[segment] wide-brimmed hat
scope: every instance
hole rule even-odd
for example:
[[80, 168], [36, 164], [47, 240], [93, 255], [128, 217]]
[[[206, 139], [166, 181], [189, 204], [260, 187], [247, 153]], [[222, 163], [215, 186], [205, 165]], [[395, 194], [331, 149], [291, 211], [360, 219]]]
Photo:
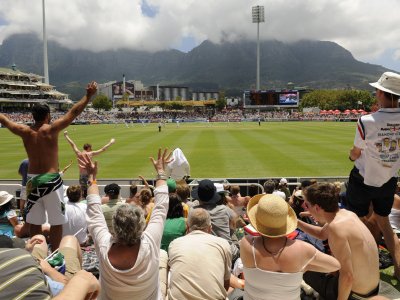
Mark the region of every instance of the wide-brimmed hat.
[[197, 199], [203, 202], [211, 203], [215, 203], [219, 201], [221, 197], [218, 193], [216, 188], [214, 184], [211, 180], [206, 179], [199, 182], [198, 187], [194, 188], [191, 193], [192, 198]]
[[0, 206], [4, 205], [13, 199], [14, 196], [10, 194], [6, 191], [0, 191]]
[[287, 202], [277, 195], [271, 194], [259, 194], [251, 198], [247, 207], [247, 213], [251, 224], [261, 235], [273, 238], [285, 236], [294, 231], [297, 227], [297, 218], [294, 211]]
[[370, 83], [370, 85], [380, 90], [396, 95], [400, 96], [400, 75], [392, 72], [384, 72], [378, 81], [373, 83]]

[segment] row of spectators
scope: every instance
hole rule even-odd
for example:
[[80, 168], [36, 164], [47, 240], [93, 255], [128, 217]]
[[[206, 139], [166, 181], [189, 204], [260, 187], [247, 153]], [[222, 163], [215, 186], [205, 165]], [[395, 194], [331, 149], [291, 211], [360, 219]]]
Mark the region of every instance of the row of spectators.
[[[125, 121], [136, 122], [140, 122], [144, 120], [151, 122], [155, 122], [173, 120], [179, 120], [184, 122], [185, 120], [198, 121], [204, 121], [208, 120], [212, 122], [237, 122], [246, 120], [259, 121], [284, 120], [299, 120], [316, 121], [355, 120], [359, 118], [362, 114], [326, 114], [322, 115], [318, 113], [309, 113], [285, 111], [272, 111], [264, 112], [240, 110], [241, 109], [230, 109], [216, 112], [212, 111], [203, 112], [199, 111], [150, 112], [150, 111], [141, 112], [131, 111], [133, 112], [110, 111], [101, 112], [91, 111], [85, 111], [74, 121], [77, 123], [97, 123], [101, 122], [110, 123], [117, 123]], [[30, 113], [17, 113], [5, 113], [6, 116], [15, 122], [22, 123], [29, 123], [34, 122]], [[56, 112], [52, 114], [52, 118], [56, 119], [62, 116], [64, 112]]]

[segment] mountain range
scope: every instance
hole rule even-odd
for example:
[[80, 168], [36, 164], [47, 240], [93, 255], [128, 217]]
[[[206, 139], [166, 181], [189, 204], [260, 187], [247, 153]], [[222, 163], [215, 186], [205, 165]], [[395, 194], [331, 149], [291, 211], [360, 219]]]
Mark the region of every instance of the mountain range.
[[[198, 90], [225, 90], [227, 95], [241, 95], [244, 89], [255, 88], [256, 66], [256, 42], [251, 41], [229, 42], [218, 44], [205, 41], [187, 53], [176, 50], [149, 52], [122, 49], [99, 52], [93, 52], [86, 50], [71, 50], [54, 41], [48, 40], [48, 55], [50, 83], [56, 86], [57, 90], [70, 94], [72, 99], [77, 100], [82, 94], [82, 90], [87, 82], [94, 80], [100, 83], [115, 80], [120, 81], [124, 73], [127, 80], [140, 80], [146, 85], [183, 85]], [[292, 82], [295, 86], [305, 86], [311, 88], [357, 88], [364, 89], [368, 88], [368, 82], [374, 81], [387, 69], [381, 66], [362, 62], [355, 59], [349, 51], [334, 42], [305, 40], [289, 43], [273, 40], [260, 42], [260, 80], [262, 89], [276, 89], [285, 88], [288, 82]], [[33, 34], [19, 34], [8, 37], [0, 46], [0, 67], [10, 68], [15, 63], [20, 71], [43, 74], [43, 41]]]

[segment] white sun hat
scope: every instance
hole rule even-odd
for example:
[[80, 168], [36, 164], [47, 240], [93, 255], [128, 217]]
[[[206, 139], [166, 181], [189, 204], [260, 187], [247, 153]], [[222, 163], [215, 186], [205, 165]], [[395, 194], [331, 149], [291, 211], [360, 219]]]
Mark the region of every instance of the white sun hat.
[[0, 191], [0, 206], [4, 205], [10, 201], [14, 198], [14, 196], [10, 194], [6, 191]]
[[396, 95], [400, 96], [400, 75], [396, 73], [390, 72], [384, 72], [378, 81], [373, 83], [370, 83], [370, 85], [380, 90]]

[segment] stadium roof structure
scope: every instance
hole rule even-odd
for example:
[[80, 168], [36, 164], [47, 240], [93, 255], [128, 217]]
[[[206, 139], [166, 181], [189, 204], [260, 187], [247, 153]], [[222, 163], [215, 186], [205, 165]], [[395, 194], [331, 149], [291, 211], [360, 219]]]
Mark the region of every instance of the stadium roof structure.
[[10, 103], [17, 104], [32, 104], [40, 102], [46, 102], [50, 104], [68, 104], [72, 103], [67, 94], [62, 93], [54, 89], [54, 86], [42, 82], [43, 76], [31, 73], [25, 73], [15, 68], [11, 69], [4, 68], [0, 68], [0, 106], [2, 103], [9, 105]]

